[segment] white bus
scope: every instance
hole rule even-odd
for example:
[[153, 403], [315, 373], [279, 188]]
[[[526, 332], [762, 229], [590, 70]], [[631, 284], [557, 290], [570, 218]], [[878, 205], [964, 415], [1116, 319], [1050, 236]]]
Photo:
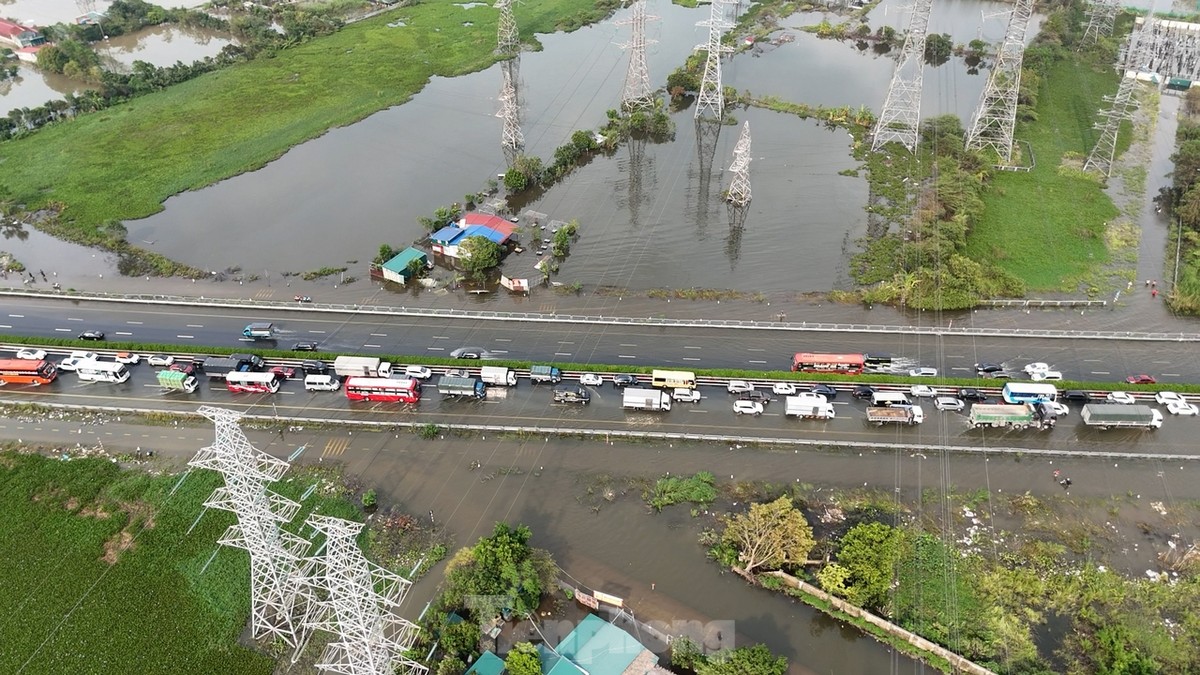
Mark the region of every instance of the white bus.
[[88, 360], [79, 363], [75, 371], [81, 380], [88, 381], [119, 383], [126, 382], [130, 377], [129, 371], [125, 364], [107, 361]]
[[1002, 395], [1005, 402], [1011, 404], [1017, 404], [1043, 402], [1052, 402], [1056, 400], [1058, 392], [1054, 384], [1047, 384], [1020, 382], [1009, 382], [1003, 388]]
[[694, 372], [682, 371], [660, 370], [652, 370], [651, 386], [657, 388], [663, 388], [672, 389], [679, 388], [696, 389], [696, 378]]
[[279, 390], [281, 378], [279, 374], [270, 372], [246, 372], [232, 371], [225, 375], [227, 387], [230, 392], [255, 393], [275, 393]]

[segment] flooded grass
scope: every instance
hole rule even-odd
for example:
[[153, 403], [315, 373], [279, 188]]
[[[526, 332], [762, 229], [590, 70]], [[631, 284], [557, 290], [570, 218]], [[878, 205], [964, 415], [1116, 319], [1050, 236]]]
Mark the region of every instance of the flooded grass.
[[1089, 154], [1098, 134], [1092, 127], [1095, 111], [1104, 107], [1102, 96], [1116, 92], [1117, 78], [1107, 63], [1098, 68], [1083, 59], [1067, 58], [1052, 65], [1043, 78], [1036, 108], [1038, 122], [1017, 126], [1016, 138], [1030, 142], [1036, 166], [1030, 172], [996, 172], [991, 189], [985, 192], [983, 216], [968, 236], [967, 252], [973, 259], [990, 260], [1023, 280], [1031, 291], [1074, 291], [1072, 280], [1086, 278], [1090, 271], [1110, 260], [1104, 241], [1105, 224], [1119, 214], [1097, 180], [1076, 171], [1059, 171], [1065, 153]]
[[[494, 62], [496, 13], [470, 12], [445, 1], [410, 6], [345, 28], [339, 32], [266, 58], [222, 70], [65, 124], [53, 125], [27, 137], [0, 144], [0, 160], [5, 166], [5, 182], [17, 201], [31, 208], [60, 203], [76, 228], [91, 233], [104, 221], [136, 219], [158, 212], [166, 197], [264, 166], [294, 145], [322, 134], [326, 129], [355, 122], [379, 110], [405, 102], [434, 75], [450, 77], [485, 68]], [[560, 25], [578, 25], [596, 9], [592, 0], [554, 0], [515, 8], [523, 33], [550, 32]], [[408, 24], [403, 30], [386, 27], [399, 16]], [[477, 25], [468, 28], [461, 25], [468, 12]]]

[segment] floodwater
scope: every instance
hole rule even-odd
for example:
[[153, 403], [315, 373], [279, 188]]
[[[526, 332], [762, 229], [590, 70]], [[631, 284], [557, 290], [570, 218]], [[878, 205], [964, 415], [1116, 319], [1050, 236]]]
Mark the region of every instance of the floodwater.
[[[65, 95], [83, 90], [87, 87], [84, 83], [56, 74], [44, 72], [27, 63], [19, 62], [17, 77], [0, 81], [0, 114], [6, 114], [13, 109], [38, 107], [51, 100], [62, 99]], [[6, 61], [5, 66], [12, 64]]]
[[[738, 228], [732, 229], [721, 194], [728, 186], [727, 166], [740, 128], [729, 126], [698, 144], [690, 108], [674, 116], [677, 131], [673, 142], [622, 147], [610, 157], [597, 157], [522, 207], [547, 214], [551, 220], [579, 220], [582, 234], [556, 279], [567, 283], [614, 284], [635, 288], [703, 286], [753, 291], [822, 290], [845, 285], [849, 244], [864, 231], [865, 180], [837, 173], [854, 167], [847, 132], [765, 111], [732, 111], [738, 122], [751, 121], [753, 201]], [[381, 244], [405, 245], [424, 236], [416, 220], [483, 188], [486, 181], [504, 170], [496, 97], [502, 81], [499, 67], [455, 79], [435, 79], [410, 102], [297, 147], [263, 169], [169, 199], [162, 213], [127, 224], [132, 240], [154, 241], [154, 251], [199, 267], [296, 271], [369, 258]], [[595, 129], [619, 99], [628, 58], [615, 46], [627, 40], [621, 12], [609, 21], [566, 35], [543, 36], [544, 51], [522, 55], [519, 76], [526, 153], [548, 159], [575, 129]], [[726, 62], [723, 84], [792, 101], [833, 106], [881, 108], [895, 63], [887, 57], [785, 27], [793, 40], [761, 45]], [[707, 18], [707, 9], [689, 10], [660, 1], [652, 3], [647, 60], [652, 83], [660, 83], [707, 35], [694, 23]], [[986, 81], [986, 72], [972, 75], [960, 58], [926, 72], [923, 116], [952, 112], [968, 118]], [[977, 8], [993, 14], [1006, 4], [961, 2], [935, 12], [938, 26], [965, 25], [952, 33], [969, 40], [978, 25]], [[505, 266], [510, 275], [532, 276], [533, 255], [512, 258]], [[784, 20], [784, 26], [803, 25], [808, 14]], [[232, 250], [217, 243], [234, 236], [241, 244]], [[329, 228], [338, 228], [337, 244], [331, 245]]]
[[128, 71], [135, 61], [144, 61], [160, 67], [170, 66], [178, 61], [188, 64], [209, 57], [214, 57], [227, 45], [234, 42], [227, 34], [202, 28], [194, 28], [172, 25], [151, 26], [137, 32], [109, 38], [95, 45], [98, 52], [112, 69]]

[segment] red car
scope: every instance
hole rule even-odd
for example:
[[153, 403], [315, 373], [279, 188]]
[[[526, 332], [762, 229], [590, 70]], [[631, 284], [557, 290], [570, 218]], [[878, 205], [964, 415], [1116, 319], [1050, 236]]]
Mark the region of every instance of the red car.
[[269, 369], [269, 372], [277, 374], [286, 379], [293, 379], [296, 374], [296, 369], [292, 367], [282, 366], [276, 366]]
[[1133, 384], [1156, 384], [1156, 378], [1146, 374], [1140, 374], [1138, 375], [1131, 375], [1125, 379], [1126, 383]]

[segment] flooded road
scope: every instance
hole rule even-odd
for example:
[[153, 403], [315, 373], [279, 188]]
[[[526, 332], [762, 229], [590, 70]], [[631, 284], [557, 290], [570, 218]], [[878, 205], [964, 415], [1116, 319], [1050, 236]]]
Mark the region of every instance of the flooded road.
[[[628, 145], [609, 157], [597, 157], [526, 206], [558, 220], [580, 220], [582, 236], [557, 279], [567, 283], [617, 284], [636, 288], [703, 286], [753, 291], [824, 290], [844, 285], [847, 245], [863, 232], [865, 181], [837, 173], [854, 167], [847, 132], [764, 111], [731, 111], [739, 123], [749, 119], [754, 140], [751, 173], [754, 198], [742, 232], [731, 232], [721, 197], [737, 129], [729, 126], [709, 145], [699, 147], [690, 109], [674, 115], [677, 131], [673, 142], [646, 145], [632, 157]], [[485, 182], [505, 169], [496, 110], [501, 74], [498, 67], [452, 80], [435, 79], [410, 102], [300, 146], [263, 169], [169, 199], [163, 213], [127, 224], [132, 240], [154, 241], [153, 250], [198, 267], [297, 271], [369, 258], [382, 243], [405, 245], [423, 236], [416, 219], [483, 188]], [[548, 159], [575, 129], [595, 129], [619, 98], [628, 58], [613, 45], [626, 40], [620, 11], [613, 19], [568, 35], [543, 36], [545, 51], [521, 55], [520, 76], [527, 153]], [[879, 109], [895, 64], [890, 59], [788, 28], [792, 41], [757, 48], [726, 63], [725, 85], [798, 102]], [[657, 41], [646, 54], [652, 82], [658, 84], [707, 36], [694, 23], [707, 17], [707, 10], [689, 10], [657, 1], [650, 10], [662, 19], [648, 25], [647, 37]], [[927, 73], [924, 115], [971, 113], [985, 82], [985, 74], [970, 75], [960, 58]], [[953, 4], [942, 22], [968, 24], [954, 33], [970, 34], [978, 23], [975, 7], [994, 12], [1000, 3]], [[511, 275], [530, 268], [534, 259], [512, 259], [505, 268]], [[806, 16], [784, 20], [785, 27], [802, 24]], [[327, 236], [333, 227], [340, 233], [335, 243]], [[233, 236], [238, 247], [224, 245]]]

